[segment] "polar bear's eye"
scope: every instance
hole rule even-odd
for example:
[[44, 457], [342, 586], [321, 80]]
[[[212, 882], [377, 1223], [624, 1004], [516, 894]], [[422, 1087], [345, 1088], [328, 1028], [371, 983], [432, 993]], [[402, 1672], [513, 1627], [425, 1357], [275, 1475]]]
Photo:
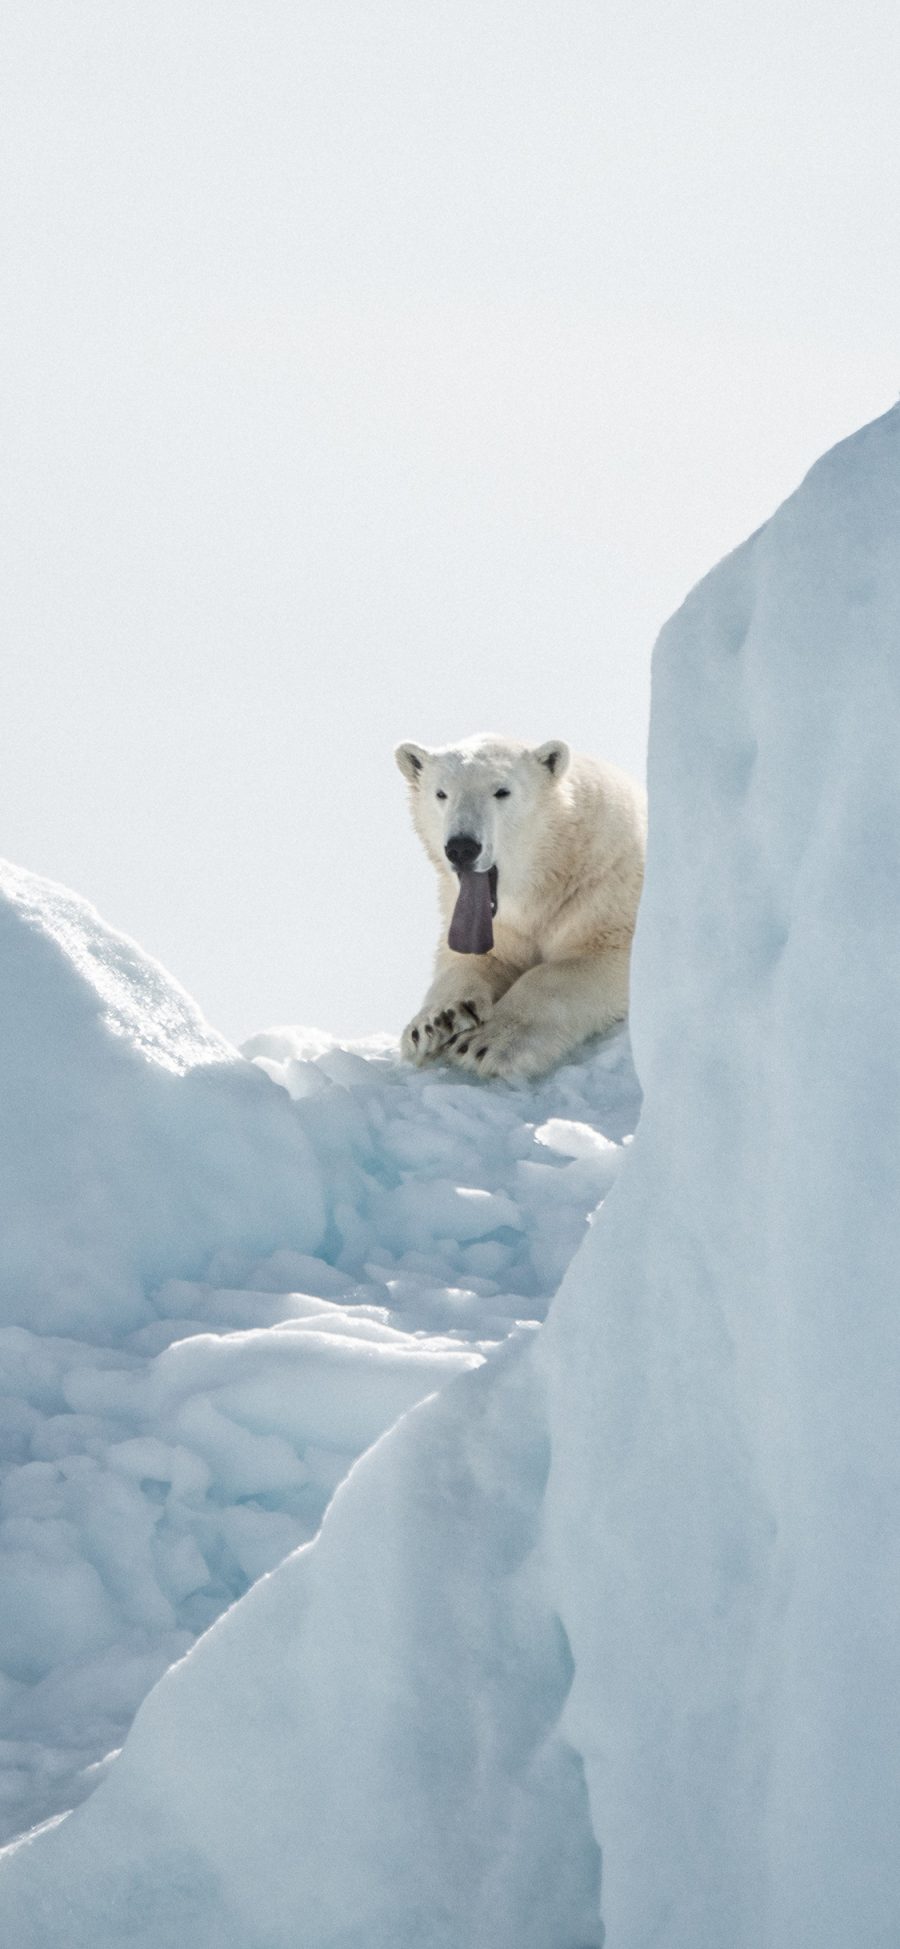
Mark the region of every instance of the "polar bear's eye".
[[436, 798], [440, 800], [446, 800], [447, 795], [446, 792], [439, 788], [436, 792]]
[[511, 795], [509, 788], [499, 788], [494, 793], [494, 797], [497, 799], [506, 799]]

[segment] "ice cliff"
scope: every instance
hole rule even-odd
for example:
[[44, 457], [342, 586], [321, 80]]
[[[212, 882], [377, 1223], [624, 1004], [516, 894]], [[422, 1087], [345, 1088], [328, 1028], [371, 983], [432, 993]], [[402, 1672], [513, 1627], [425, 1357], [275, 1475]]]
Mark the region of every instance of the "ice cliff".
[[693, 592], [656, 647], [650, 763], [651, 849], [635, 976], [633, 1033], [646, 1104], [631, 1163], [563, 1286], [541, 1352], [550, 1383], [549, 1580], [571, 1641], [576, 1673], [564, 1723], [586, 1766], [595, 1830], [602, 1843], [609, 1949], [892, 1949], [900, 1935], [900, 1124], [900, 408], [831, 451], [770, 521]]

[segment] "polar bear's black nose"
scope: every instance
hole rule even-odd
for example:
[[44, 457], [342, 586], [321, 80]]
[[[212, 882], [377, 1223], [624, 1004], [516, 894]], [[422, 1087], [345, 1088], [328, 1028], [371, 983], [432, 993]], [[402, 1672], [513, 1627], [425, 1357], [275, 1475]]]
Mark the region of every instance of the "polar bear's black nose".
[[481, 844], [474, 836], [463, 833], [450, 836], [445, 845], [445, 853], [451, 864], [457, 871], [472, 867], [481, 852]]

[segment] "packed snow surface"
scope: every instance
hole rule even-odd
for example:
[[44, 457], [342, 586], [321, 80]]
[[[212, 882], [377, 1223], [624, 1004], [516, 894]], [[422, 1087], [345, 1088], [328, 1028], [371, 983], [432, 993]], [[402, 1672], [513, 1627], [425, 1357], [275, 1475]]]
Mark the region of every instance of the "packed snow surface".
[[[205, 1557], [200, 1602], [225, 1603], [234, 1546], [206, 1547], [198, 1510], [314, 1524], [341, 1474], [317, 1537], [253, 1584], [146, 1697], [120, 1755], [85, 1804], [10, 1849], [0, 1871], [0, 1936], [26, 1949], [463, 1949], [600, 1949], [660, 1949], [896, 1949], [900, 1936], [900, 1366], [898, 1146], [900, 1142], [900, 769], [900, 408], [828, 455], [768, 524], [696, 589], [660, 639], [655, 659], [649, 874], [637, 941], [632, 1022], [646, 1108], [613, 1190], [585, 1236], [585, 1211], [609, 1189], [637, 1103], [621, 1035], [529, 1093], [401, 1071], [387, 1048], [352, 1052], [276, 1034], [250, 1050], [275, 1095], [218, 1048], [174, 1077], [174, 1090], [209, 1072], [245, 1092], [277, 1160], [297, 1132], [298, 1212], [315, 1236], [195, 1261], [206, 1211], [201, 1170], [189, 1268], [147, 1264], [124, 1223], [117, 1244], [139, 1319], [105, 1293], [115, 1338], [87, 1319], [65, 1340], [48, 1285], [46, 1334], [34, 1317], [12, 1329], [34, 1392], [14, 1380], [12, 1421], [22, 1411], [24, 1524], [11, 1535], [40, 1621], [69, 1574], [95, 1568], [98, 1604], [115, 1601], [114, 1565], [91, 1557], [107, 1504], [93, 1494], [57, 1517], [70, 1477], [30, 1454], [31, 1433], [70, 1417], [75, 1457], [124, 1482], [171, 1540]], [[387, 1384], [374, 1404], [362, 1351], [307, 1389], [301, 1342], [316, 1298], [346, 1325], [356, 1309], [399, 1338], [368, 1357], [430, 1363], [409, 1413]], [[59, 1724], [67, 1683], [113, 1654], [84, 1596], [85, 1647], [51, 1646], [49, 1726]], [[328, 1452], [335, 1467], [298, 1516], [288, 1458], [315, 1472]], [[33, 1742], [41, 1681], [26, 1671], [10, 1680]], [[120, 1097], [122, 1118], [151, 1116], [135, 1071]], [[202, 1619], [178, 1616], [177, 1570], [159, 1587], [187, 1636]], [[54, 1079], [38, 1036], [32, 1058], [42, 1102]], [[560, 1274], [563, 1282], [543, 1331], [535, 1325]], [[85, 1378], [68, 1400], [70, 1362]]]
[[317, 1530], [330, 1496], [357, 1456], [414, 1404], [493, 1352], [521, 1322], [540, 1319], [597, 1201], [610, 1185], [637, 1112], [637, 1091], [624, 1034], [538, 1090], [489, 1089], [400, 1065], [387, 1040], [354, 1050], [290, 1030], [255, 1038], [249, 1061], [212, 1032], [171, 978], [70, 893], [6, 866], [0, 869], [2, 1237], [0, 1572], [0, 1820], [6, 1837], [74, 1803], [94, 1786], [146, 1691], [228, 1604]]

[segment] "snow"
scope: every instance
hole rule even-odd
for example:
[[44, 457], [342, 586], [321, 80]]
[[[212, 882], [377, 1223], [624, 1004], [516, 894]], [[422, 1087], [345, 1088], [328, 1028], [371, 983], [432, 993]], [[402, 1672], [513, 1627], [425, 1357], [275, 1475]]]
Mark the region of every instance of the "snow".
[[595, 1830], [602, 1843], [608, 1949], [757, 1949], [894, 1949], [900, 1937], [900, 1568], [896, 1540], [900, 1463], [900, 1204], [896, 1190], [900, 1111], [900, 779], [896, 746], [900, 707], [900, 408], [821, 460], [789, 503], [697, 589], [663, 633], [655, 655], [648, 894], [639, 927], [632, 1015], [635, 1055], [647, 1097], [631, 1160], [556, 1300], [540, 1351], [549, 1386], [553, 1461], [547, 1503], [548, 1577], [572, 1646], [575, 1675], [564, 1727], [585, 1762]]
[[[34, 1761], [19, 1820], [90, 1797], [8, 1850], [0, 1867], [0, 1934], [21, 1949], [173, 1949], [600, 1949], [864, 1949], [895, 1949], [900, 1931], [900, 1578], [895, 1533], [900, 1476], [898, 1111], [900, 591], [900, 408], [827, 455], [773, 519], [701, 584], [663, 633], [655, 657], [650, 857], [636, 953], [632, 1035], [646, 1103], [631, 1145], [637, 1098], [624, 1034], [527, 1092], [401, 1068], [387, 1042], [346, 1048], [298, 1031], [275, 1031], [249, 1046], [256, 1074], [220, 1044], [168, 1074], [165, 1119], [147, 1086], [160, 1031], [125, 1026], [116, 1154], [88, 1145], [85, 1187], [101, 1217], [106, 1172], [146, 1173], [156, 1208], [177, 1197], [199, 1088], [225, 1080], [223, 1117], [254, 1118], [269, 1159], [294, 1159], [295, 1208], [270, 1167], [264, 1219], [256, 1177], [221, 1241], [198, 1155], [198, 1217], [159, 1265], [137, 1212], [96, 1233], [104, 1280], [78, 1287], [78, 1332], [49, 1287], [62, 1262], [37, 1187], [26, 1215], [47, 1312], [9, 1327], [11, 1438], [19, 1446], [2, 1540], [14, 1559], [6, 1709]], [[57, 1063], [114, 1072], [101, 983], [76, 1010], [58, 952], [44, 986], [48, 1041], [36, 999], [29, 1062], [49, 1125]], [[159, 1669], [181, 1650], [110, 1763], [100, 1758]], [[225, 1127], [218, 1154], [244, 1168], [256, 1145]], [[34, 889], [35, 912], [52, 916], [56, 890]], [[15, 927], [48, 932], [21, 903]], [[160, 1143], [140, 1143], [152, 1110]], [[62, 1166], [78, 1145], [62, 1126]]]
[[[346, 1049], [320, 1034], [283, 1030], [253, 1038], [247, 1060], [215, 1034], [164, 971], [66, 891], [4, 866], [0, 904], [2, 1106], [4, 1279], [0, 1353], [0, 1565], [0, 1833], [9, 1836], [85, 1797], [148, 1689], [237, 1596], [316, 1532], [332, 1494], [357, 1457], [410, 1408], [497, 1348], [521, 1321], [538, 1321], [598, 1199], [609, 1186], [637, 1112], [637, 1089], [624, 1033], [535, 1091], [486, 1090], [401, 1066], [387, 1038]], [[556, 1103], [569, 1113], [554, 1141], [546, 1112]]]
[[147, 1701], [107, 1782], [86, 1808], [11, 1856], [7, 1890], [20, 1944], [170, 1944], [189, 1939], [201, 1949], [246, 1949], [297, 1942], [385, 1949], [464, 1943], [478, 1949], [546, 1949], [550, 1942], [597, 1945], [597, 1866], [580, 1763], [555, 1728], [570, 1676], [567, 1646], [536, 1577], [533, 1550], [547, 1463], [544, 1419], [525, 1347], [513, 1344], [494, 1367], [466, 1376], [414, 1411], [364, 1458], [334, 1498], [320, 1539], [253, 1587]]
[[0, 870], [0, 952], [3, 970], [0, 1052], [4, 1170], [0, 1188], [0, 1227], [4, 1242], [0, 1304], [2, 1323], [85, 1336], [137, 1328], [147, 1319], [146, 1284], [205, 1265], [214, 1249], [261, 1247], [274, 1231], [299, 1250], [315, 1250], [325, 1223], [324, 1186], [303, 1131], [278, 1092], [204, 1023], [195, 1006], [154, 961], [104, 925], [85, 901], [5, 865]]

